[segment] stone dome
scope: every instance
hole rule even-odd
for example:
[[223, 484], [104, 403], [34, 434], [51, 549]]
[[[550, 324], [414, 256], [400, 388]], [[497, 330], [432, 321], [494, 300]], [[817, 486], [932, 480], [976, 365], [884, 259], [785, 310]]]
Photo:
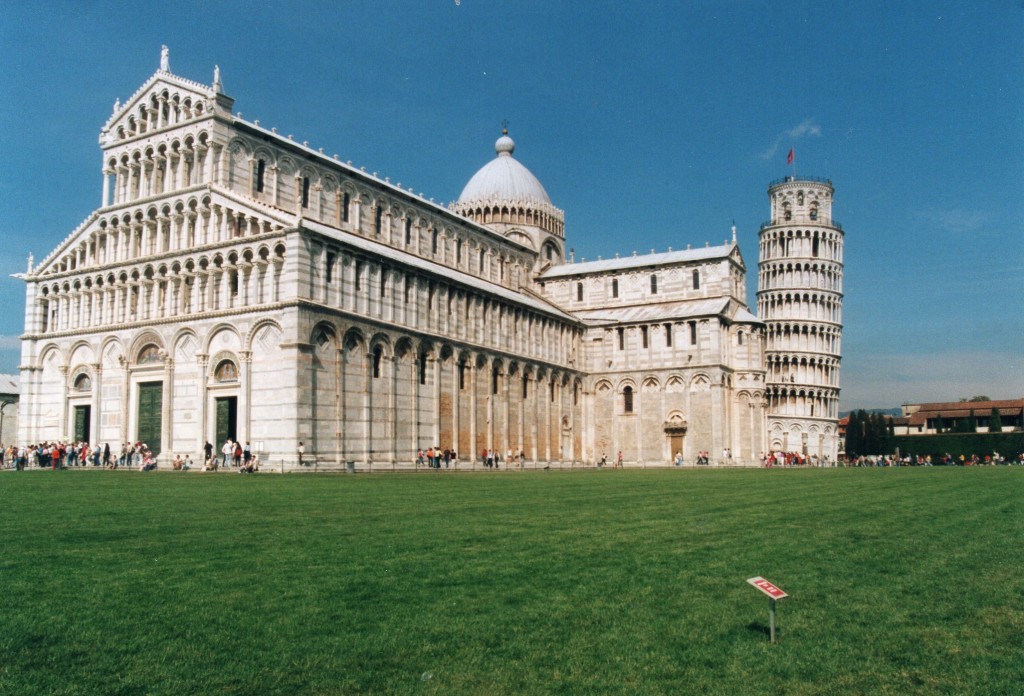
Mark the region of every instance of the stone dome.
[[514, 142], [505, 132], [495, 143], [496, 157], [480, 169], [469, 181], [464, 188], [457, 202], [462, 203], [481, 201], [495, 202], [500, 201], [534, 202], [550, 206], [551, 202], [545, 190], [537, 178], [523, 165], [512, 156], [515, 146]]

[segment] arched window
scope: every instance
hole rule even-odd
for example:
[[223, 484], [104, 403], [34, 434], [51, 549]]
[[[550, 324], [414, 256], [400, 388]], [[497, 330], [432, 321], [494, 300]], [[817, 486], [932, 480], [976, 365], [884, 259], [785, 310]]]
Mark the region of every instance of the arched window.
[[658, 282], [657, 275], [652, 275], [650, 280], [651, 294], [657, 294], [658, 290]]
[[739, 331], [737, 335], [737, 344], [741, 346], [742, 346], [744, 341], [744, 336], [742, 331]]
[[373, 368], [373, 378], [379, 378], [380, 376], [382, 355], [383, 352], [381, 346], [376, 346], [373, 351], [373, 356], [372, 360]]
[[[383, 209], [379, 204], [375, 210], [375, 219], [374, 228], [375, 236], [380, 236], [382, 231], [382, 221]], [[306, 205], [306, 199], [304, 194], [304, 200], [303, 207], [307, 206]]]
[[438, 244], [439, 234], [437, 230], [434, 230], [432, 234], [432, 254], [438, 254]]
[[623, 390], [623, 413], [633, 413], [633, 390], [631, 386], [626, 386]]
[[818, 208], [817, 204], [812, 204], [810, 208], [809, 215], [811, 220], [815, 222], [818, 218]]
[[262, 193], [264, 189], [265, 169], [266, 163], [264, 159], [261, 158], [257, 160], [255, 188], [256, 193]]
[[92, 385], [91, 377], [87, 374], [81, 374], [75, 379], [74, 386], [75, 391], [82, 392], [86, 392], [91, 391]]
[[792, 217], [791, 207], [790, 207], [789, 203], [785, 203], [783, 207], [784, 219], [786, 221], [791, 221]]
[[612, 279], [612, 283], [611, 290], [612, 298], [618, 298], [619, 294], [619, 284], [618, 279]]
[[137, 364], [143, 365], [159, 363], [161, 360], [159, 348], [154, 344], [149, 344], [141, 349], [138, 355]]
[[582, 282], [578, 282], [577, 285], [577, 301], [582, 303], [583, 299], [584, 290]]
[[345, 192], [342, 196], [341, 205], [341, 218], [342, 222], [349, 222], [349, 210], [350, 206], [351, 198], [349, 193]]
[[412, 222], [411, 218], [406, 218], [404, 225], [405, 237], [405, 245], [408, 246], [411, 244], [411, 240]]
[[692, 286], [694, 290], [698, 290], [700, 287], [700, 272], [697, 268], [692, 271]]
[[301, 204], [303, 208], [307, 208], [309, 205], [309, 200], [310, 180], [308, 176], [302, 178]]
[[238, 372], [235, 364], [232, 360], [226, 359], [219, 362], [214, 372], [215, 382], [220, 383], [236, 382], [238, 379]]

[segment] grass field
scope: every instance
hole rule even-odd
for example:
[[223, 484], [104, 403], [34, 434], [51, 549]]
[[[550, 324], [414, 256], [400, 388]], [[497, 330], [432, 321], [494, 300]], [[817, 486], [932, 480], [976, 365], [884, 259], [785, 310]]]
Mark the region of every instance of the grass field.
[[[611, 693], [648, 694], [1024, 694], [1024, 468], [916, 469], [542, 472], [474, 474], [249, 476], [122, 472], [5, 472], [0, 476], [0, 694]], [[779, 644], [767, 642], [768, 600], [744, 581], [755, 574], [768, 577], [792, 596], [779, 602]]]

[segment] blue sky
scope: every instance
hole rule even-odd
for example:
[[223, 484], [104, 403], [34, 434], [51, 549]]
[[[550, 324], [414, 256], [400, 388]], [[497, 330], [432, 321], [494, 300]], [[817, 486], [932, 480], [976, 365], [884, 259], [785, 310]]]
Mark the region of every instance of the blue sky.
[[454, 200], [473, 173], [490, 159], [504, 118], [517, 144], [516, 157], [539, 177], [555, 204], [566, 211], [566, 236], [578, 259], [723, 242], [735, 219], [754, 306], [759, 224], [768, 218], [767, 183], [786, 174], [785, 153], [795, 147], [798, 174], [831, 178], [837, 187], [834, 214], [846, 231], [842, 409], [968, 397], [1019, 398], [1024, 392], [1024, 5], [1008, 0], [961, 2], [502, 2], [482, 0], [397, 2], [172, 3], [24, 2], [0, 3], [0, 201], [0, 302], [0, 372], [16, 371], [24, 311], [23, 285], [7, 275], [23, 270], [30, 250], [41, 259], [100, 204], [102, 162], [96, 137], [116, 98], [127, 99], [158, 67], [160, 45], [168, 44], [172, 72], [209, 85], [215, 63], [238, 112], [444, 202]]

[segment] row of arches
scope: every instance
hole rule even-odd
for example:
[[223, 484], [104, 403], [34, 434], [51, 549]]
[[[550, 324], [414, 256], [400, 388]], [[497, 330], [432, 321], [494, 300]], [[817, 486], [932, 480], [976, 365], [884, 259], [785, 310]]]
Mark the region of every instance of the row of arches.
[[51, 264], [45, 274], [54, 274], [126, 262], [174, 251], [185, 251], [210, 244], [240, 238], [281, 232], [283, 225], [254, 215], [231, 205], [229, 201], [216, 202], [209, 196], [192, 196], [143, 207], [95, 216], [87, 226], [88, 234], [77, 233], [82, 238], [74, 246], [63, 251], [61, 257]]
[[205, 99], [189, 94], [183, 94], [164, 89], [151, 93], [132, 110], [114, 130], [114, 134], [117, 140], [123, 140], [166, 127], [177, 125], [193, 119], [197, 119], [210, 112], [211, 108]]
[[678, 454], [689, 462], [701, 451], [720, 453], [728, 449], [736, 459], [747, 459], [765, 447], [766, 419], [766, 403], [761, 389], [733, 388], [731, 376], [698, 369], [693, 371], [627, 375], [615, 378], [597, 378], [593, 391], [594, 452], [599, 458], [602, 452], [621, 452], [626, 462], [672, 462]]
[[768, 325], [766, 329], [766, 357], [778, 352], [806, 351], [817, 353], [825, 353], [838, 356], [841, 352], [841, 329], [833, 326], [821, 326], [813, 324], [795, 324], [774, 322]]
[[195, 186], [213, 181], [216, 173], [214, 168], [219, 148], [216, 144], [211, 145], [207, 131], [183, 135], [171, 134], [162, 142], [151, 143], [108, 157], [103, 171], [104, 179], [103, 206], [119, 205]]
[[[272, 398], [281, 383], [280, 345], [283, 334], [280, 323], [270, 317], [241, 325], [217, 322], [165, 331], [150, 328], [67, 343], [43, 341], [25, 375], [26, 386], [24, 407], [30, 416], [22, 436], [27, 441], [54, 440], [63, 438], [84, 439], [94, 443], [146, 442], [154, 452], [201, 453], [204, 440], [244, 437], [253, 431], [251, 417], [263, 422], [259, 432], [272, 434], [280, 419], [279, 400]], [[220, 423], [219, 406], [232, 403], [232, 423]]]
[[363, 253], [346, 248], [314, 243], [311, 252], [315, 272], [311, 286], [311, 297], [323, 304], [420, 331], [435, 333], [516, 353], [563, 364], [575, 363], [582, 333], [568, 322], [535, 310], [521, 302], [513, 302], [441, 275], [429, 274], [406, 264], [389, 264], [376, 255]]
[[759, 272], [758, 290], [771, 290], [805, 288], [830, 290], [841, 293], [842, 272], [841, 267], [833, 265], [822, 265], [807, 263], [762, 263]]
[[42, 334], [193, 314], [201, 312], [279, 302], [285, 247], [283, 243], [239, 247], [158, 264], [138, 265], [113, 272], [93, 274], [52, 283], [40, 283], [36, 297], [36, 312], [31, 331]]
[[839, 387], [839, 367], [840, 363], [838, 358], [826, 357], [783, 355], [768, 355], [766, 379], [767, 383], [791, 383], [810, 384], [835, 387]]
[[535, 226], [558, 237], [564, 237], [564, 212], [551, 205], [532, 200], [513, 201], [458, 201], [449, 206], [453, 211], [482, 225], [501, 223]]
[[525, 454], [530, 459], [544, 461], [579, 461], [582, 455], [582, 378], [577, 374], [545, 365], [396, 332], [371, 330], [364, 326], [320, 321], [312, 327], [307, 368], [311, 385], [309, 412], [312, 419], [311, 452], [320, 460], [411, 464], [418, 450], [434, 446], [456, 450], [464, 463], [484, 449]]
[[822, 418], [838, 418], [838, 390], [790, 387], [768, 386], [766, 392], [770, 416], [788, 416]]
[[821, 258], [842, 263], [842, 232], [812, 230], [778, 230], [769, 228], [761, 230], [759, 258], [763, 261], [798, 257], [807, 258]]
[[842, 302], [834, 296], [811, 293], [796, 293], [773, 291], [763, 291], [758, 294], [758, 314], [763, 321], [774, 321], [788, 319], [798, 319], [816, 321], [830, 321], [838, 324], [842, 322], [841, 312]]
[[783, 420], [772, 423], [770, 434], [770, 450], [778, 452], [799, 452], [806, 456], [819, 458], [819, 462], [824, 462], [826, 457], [831, 463], [836, 461], [838, 453], [841, 449], [837, 428], [831, 424], [793, 420]]

